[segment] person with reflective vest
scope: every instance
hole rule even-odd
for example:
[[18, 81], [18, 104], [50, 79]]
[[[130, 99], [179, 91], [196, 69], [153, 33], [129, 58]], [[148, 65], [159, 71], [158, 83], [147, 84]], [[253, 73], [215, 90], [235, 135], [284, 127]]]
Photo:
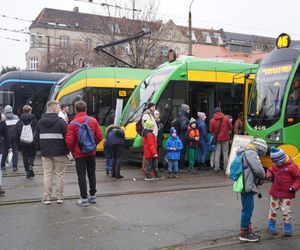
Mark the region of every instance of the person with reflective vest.
[[187, 148], [188, 152], [189, 168], [190, 173], [195, 174], [197, 174], [197, 172], [194, 167], [195, 162], [197, 159], [198, 154], [197, 151], [199, 146], [200, 134], [199, 130], [196, 127], [196, 121], [193, 117], [192, 119], [191, 117], [188, 129], [186, 134]]

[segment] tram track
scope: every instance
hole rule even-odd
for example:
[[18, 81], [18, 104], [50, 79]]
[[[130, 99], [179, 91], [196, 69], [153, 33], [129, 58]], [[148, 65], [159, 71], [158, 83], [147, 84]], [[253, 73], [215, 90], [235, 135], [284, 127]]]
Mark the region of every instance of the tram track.
[[[227, 187], [232, 185], [230, 184], [222, 184], [218, 185], [200, 186], [180, 187], [177, 187], [176, 189], [175, 185], [171, 186], [166, 186], [168, 187], [161, 190], [143, 190], [139, 191], [135, 190], [134, 191], [112, 192], [102, 193], [96, 194], [96, 197], [99, 198], [113, 197], [122, 196], [141, 195], [146, 194], [155, 194], [173, 192], [178, 192], [189, 191], [206, 189], [215, 188], [222, 188]], [[4, 201], [0, 203], [0, 207], [12, 205], [25, 204], [32, 204], [36, 203], [41, 202], [41, 198], [37, 198], [19, 199], [14, 200]], [[65, 196], [64, 200], [67, 201], [67, 200], [71, 200], [78, 199], [80, 195], [72, 195], [68, 196]], [[141, 177], [136, 181], [144, 181]], [[152, 181], [150, 182], [154, 182], [156, 181]]]

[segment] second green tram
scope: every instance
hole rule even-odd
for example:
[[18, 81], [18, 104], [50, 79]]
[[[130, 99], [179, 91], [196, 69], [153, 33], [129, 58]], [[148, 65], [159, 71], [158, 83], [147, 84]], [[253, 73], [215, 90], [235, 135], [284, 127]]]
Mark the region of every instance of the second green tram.
[[161, 65], [142, 81], [132, 94], [123, 111], [120, 124], [125, 127], [125, 134], [128, 144], [129, 151], [128, 155], [130, 160], [141, 161], [143, 152], [142, 149], [142, 140], [141, 136], [137, 135], [135, 128], [136, 123], [144, 112], [148, 103], [152, 102], [156, 104], [156, 109], [161, 113], [161, 120], [164, 125], [164, 133], [169, 133], [172, 122], [178, 115], [179, 107], [184, 103], [188, 104], [191, 110], [190, 115], [195, 118], [198, 111], [205, 112], [208, 118], [207, 122], [213, 117], [215, 107], [222, 107], [225, 114], [232, 115], [235, 120], [240, 111], [245, 111], [245, 100], [247, 100], [249, 86], [253, 81], [257, 66], [253, 64], [246, 64], [230, 62], [224, 62], [215, 60], [190, 57], [185, 57], [176, 60], [170, 63], [168, 62]]
[[[84, 100], [87, 104], [87, 109], [88, 115], [95, 117], [98, 121], [102, 129], [103, 135], [105, 136], [105, 127], [114, 123], [116, 104], [116, 98], [122, 98], [125, 104], [126, 103], [134, 89], [152, 70], [113, 67], [100, 67], [98, 68], [86, 68], [80, 69], [72, 73], [57, 83], [51, 95], [50, 99], [59, 101], [62, 104], [66, 104], [69, 108], [69, 118], [71, 119], [75, 116], [74, 103], [79, 100]], [[104, 139], [97, 145], [97, 151], [103, 151], [103, 147]]]

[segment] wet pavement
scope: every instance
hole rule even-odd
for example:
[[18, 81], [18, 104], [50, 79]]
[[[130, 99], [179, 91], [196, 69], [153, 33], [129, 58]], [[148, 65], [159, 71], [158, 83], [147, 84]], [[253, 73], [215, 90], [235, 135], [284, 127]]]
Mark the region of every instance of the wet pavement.
[[59, 205], [54, 202], [48, 207], [40, 203], [43, 187], [43, 176], [39, 158], [37, 158], [35, 170], [36, 176], [30, 180], [26, 179], [24, 171], [20, 168], [19, 173], [12, 173], [8, 169], [8, 176], [4, 176], [3, 185], [7, 195], [0, 197], [0, 249], [148, 249], [206, 249], [210, 248], [221, 249], [299, 249], [300, 235], [300, 198], [294, 200], [293, 214], [294, 234], [292, 238], [270, 237], [266, 231], [265, 226], [268, 213], [269, 196], [267, 194], [270, 184], [265, 184], [262, 188], [263, 199], [255, 199], [255, 209], [253, 219], [254, 228], [259, 231], [262, 237], [262, 242], [254, 244], [241, 244], [238, 240], [238, 235], [240, 211], [240, 200], [232, 190], [231, 182], [227, 179], [223, 173], [214, 174], [210, 171], [202, 171], [197, 175], [182, 174], [178, 179], [169, 179], [145, 182], [140, 174], [139, 168], [135, 165], [125, 164], [122, 171], [125, 179], [118, 180], [105, 175], [103, 158], [97, 156], [97, 203], [84, 208], [77, 206], [76, 202], [79, 193], [76, 174], [74, 166], [68, 166], [65, 176], [65, 204]]

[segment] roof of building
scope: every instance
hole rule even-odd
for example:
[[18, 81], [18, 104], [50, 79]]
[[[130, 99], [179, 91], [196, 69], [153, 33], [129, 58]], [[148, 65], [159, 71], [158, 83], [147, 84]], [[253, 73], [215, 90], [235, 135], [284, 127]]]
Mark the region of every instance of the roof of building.
[[69, 29], [89, 31], [97, 32], [102, 33], [111, 30], [111, 24], [118, 24], [119, 33], [124, 33], [128, 34], [129, 31], [133, 31], [133, 32], [145, 30], [145, 29], [154, 32], [158, 31], [163, 24], [161, 21], [152, 22], [137, 20], [128, 19], [124, 17], [120, 18], [98, 15], [83, 13], [76, 11], [72, 11], [60, 10], [56, 9], [44, 8], [37, 17], [31, 25], [30, 28], [39, 27], [50, 27], [58, 29]]
[[245, 63], [253, 63], [257, 61], [258, 59], [262, 59], [267, 53], [268, 52], [252, 52], [251, 54], [238, 52], [233, 52], [228, 50], [224, 47], [223, 46], [219, 46], [200, 44], [196, 44], [198, 45], [193, 45], [193, 55], [197, 57], [204, 58], [217, 58], [221, 59], [226, 60], [226, 59], [231, 60], [241, 61]]

